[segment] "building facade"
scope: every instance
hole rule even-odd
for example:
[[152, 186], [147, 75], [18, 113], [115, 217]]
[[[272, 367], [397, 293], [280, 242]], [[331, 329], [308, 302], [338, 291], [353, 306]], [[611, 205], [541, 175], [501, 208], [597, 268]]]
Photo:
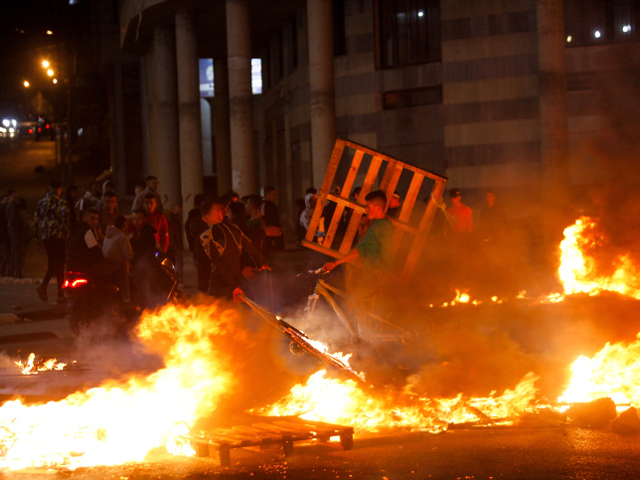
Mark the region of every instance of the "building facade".
[[[612, 176], [611, 161], [597, 146], [604, 131], [610, 132], [624, 106], [626, 95], [610, 93], [634, 86], [621, 83], [638, 57], [639, 2], [626, 0], [299, 0], [268, 2], [261, 0], [220, 0], [180, 2], [168, 0], [123, 1], [120, 18], [122, 50], [139, 58], [141, 101], [140, 130], [144, 145], [138, 147], [145, 172], [157, 175], [169, 202], [181, 201], [189, 208], [193, 195], [214, 184], [220, 193], [234, 188], [241, 195], [257, 192], [266, 185], [278, 187], [280, 208], [291, 225], [295, 219], [293, 200], [302, 198], [307, 187], [320, 185], [337, 135], [449, 177], [449, 185], [478, 200], [488, 188], [508, 199], [516, 194], [551, 200], [601, 183]], [[213, 58], [216, 96], [206, 100], [200, 97], [197, 82], [198, 58]], [[251, 95], [251, 58], [262, 59], [262, 94]], [[619, 98], [620, 105], [602, 101]]]

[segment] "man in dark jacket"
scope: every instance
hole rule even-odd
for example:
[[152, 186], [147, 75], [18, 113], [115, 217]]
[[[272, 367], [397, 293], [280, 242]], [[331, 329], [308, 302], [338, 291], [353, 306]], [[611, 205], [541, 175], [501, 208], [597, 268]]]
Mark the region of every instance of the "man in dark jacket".
[[202, 233], [211, 228], [204, 219], [205, 212], [210, 213], [215, 200], [214, 196], [206, 195], [198, 208], [199, 216], [192, 218], [187, 222], [188, 234], [193, 239], [193, 246], [194, 262], [197, 273], [197, 287], [199, 291], [206, 294], [208, 289], [211, 271], [211, 261], [206, 253], [200, 240]]
[[[241, 285], [243, 277], [250, 278], [256, 268], [268, 268], [264, 263], [262, 255], [236, 225], [224, 222], [226, 208], [220, 200], [213, 199], [202, 206], [203, 219], [210, 227], [201, 234], [199, 238], [202, 249], [210, 260], [210, 276], [207, 294], [219, 297], [238, 300], [238, 296], [244, 294]], [[254, 265], [244, 265], [243, 260], [243, 254], [244, 250], [249, 256]]]
[[77, 271], [86, 273], [107, 281], [117, 284], [121, 291], [122, 299], [125, 303], [130, 301], [129, 279], [125, 263], [105, 258], [97, 239], [96, 230], [99, 220], [99, 214], [93, 206], [85, 210], [82, 223], [80, 223], [69, 239], [67, 254], [67, 268], [72, 271]]
[[22, 278], [26, 251], [26, 248], [31, 238], [31, 231], [29, 226], [23, 217], [22, 212], [27, 209], [27, 204], [25, 199], [20, 197], [17, 191], [13, 190], [8, 192], [9, 197], [5, 207], [5, 211], [7, 219], [7, 225], [10, 242], [10, 256], [8, 270], [8, 275], [18, 278]]
[[[281, 223], [279, 215], [279, 210], [276, 204], [277, 200], [277, 191], [275, 187], [271, 186], [264, 187], [264, 201], [261, 206], [260, 211], [265, 227], [275, 227], [281, 231]], [[284, 249], [284, 238], [281, 233], [279, 236], [273, 235], [269, 235], [266, 239], [266, 247], [267, 251]]]

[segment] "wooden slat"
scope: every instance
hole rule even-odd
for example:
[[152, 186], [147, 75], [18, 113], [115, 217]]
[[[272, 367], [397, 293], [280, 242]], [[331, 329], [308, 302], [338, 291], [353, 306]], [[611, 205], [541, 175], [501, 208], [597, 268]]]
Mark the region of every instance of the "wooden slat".
[[[398, 219], [401, 224], [406, 224], [409, 219], [421, 187], [425, 176], [417, 173], [414, 173], [403, 204], [401, 208], [399, 217]], [[392, 259], [396, 256], [404, 237], [406, 230], [397, 228], [394, 234], [392, 244]]]
[[[361, 150], [357, 150], [355, 154], [348, 174], [344, 184], [341, 190], [341, 197], [349, 197], [364, 154]], [[344, 211], [345, 204], [340, 202], [336, 206], [333, 217], [330, 221], [330, 225], [326, 232], [323, 244], [325, 247], [330, 248]], [[329, 200], [332, 200], [333, 195], [328, 195]]]
[[436, 202], [441, 202], [446, 182], [446, 178], [436, 180], [436, 181], [430, 198], [418, 229], [419, 233], [416, 237], [403, 268], [402, 277], [407, 278], [411, 278], [425, 242], [426, 242], [427, 234], [433, 221], [436, 211], [438, 207]]
[[396, 161], [393, 161], [388, 164], [384, 175], [379, 188], [385, 192], [387, 199], [387, 203], [386, 207], [388, 208], [391, 198], [397, 186], [397, 184], [404, 168], [400, 165], [398, 165]]
[[374, 150], [368, 147], [349, 140], [338, 137], [338, 141], [344, 142], [344, 145], [355, 149], [362, 150], [365, 154], [376, 155], [382, 155], [390, 161], [392, 160], [397, 161], [402, 163], [404, 168], [410, 170], [414, 172], [418, 172], [434, 180], [439, 179], [443, 179], [447, 180], [446, 176], [425, 170], [421, 168], [416, 167], [412, 165], [385, 153], [380, 151]]
[[316, 207], [312, 216], [307, 234], [305, 238], [309, 241], [313, 240], [316, 231], [322, 214], [327, 195], [329, 192], [338, 168], [345, 144], [344, 140], [338, 139], [335, 144], [325, 177], [318, 198], [317, 207]]
[[[372, 158], [371, 163], [361, 189], [359, 196], [359, 204], [363, 205], [365, 204], [364, 199], [371, 190], [381, 167], [383, 159], [378, 154]], [[339, 251], [340, 254], [343, 255], [349, 252], [356, 234], [359, 223], [363, 213], [355, 210], [352, 215]]]

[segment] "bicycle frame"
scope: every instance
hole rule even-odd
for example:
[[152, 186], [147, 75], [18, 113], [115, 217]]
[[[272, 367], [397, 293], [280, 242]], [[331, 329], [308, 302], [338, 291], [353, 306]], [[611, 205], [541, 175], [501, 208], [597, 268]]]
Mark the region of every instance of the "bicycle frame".
[[[357, 329], [347, 317], [341, 307], [337, 304], [336, 300], [332, 297], [331, 293], [337, 294], [351, 303], [346, 293], [329, 284], [321, 278], [317, 282], [313, 293], [308, 298], [307, 306], [305, 308], [309, 320], [312, 321], [313, 313], [315, 309], [317, 302], [320, 297], [324, 298], [331, 307], [341, 322], [349, 332], [354, 340], [360, 340], [360, 336]], [[403, 335], [409, 335], [408, 331], [401, 327], [371, 312], [366, 311], [367, 316], [398, 331]]]

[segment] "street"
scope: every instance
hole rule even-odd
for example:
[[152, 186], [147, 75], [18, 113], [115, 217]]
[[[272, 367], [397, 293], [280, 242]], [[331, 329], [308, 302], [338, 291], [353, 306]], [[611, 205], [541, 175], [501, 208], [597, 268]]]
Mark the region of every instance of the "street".
[[[635, 478], [640, 467], [640, 437], [616, 435], [607, 429], [586, 429], [564, 424], [550, 424], [542, 421], [532, 426], [453, 428], [440, 435], [394, 430], [362, 434], [356, 424], [353, 450], [345, 451], [337, 444], [294, 443], [294, 456], [285, 457], [281, 446], [263, 450], [255, 448], [231, 449], [231, 466], [223, 468], [214, 452], [211, 458], [184, 458], [172, 456], [160, 449], [152, 451], [145, 462], [111, 467], [81, 468], [73, 472], [42, 468], [3, 473], [3, 478], [38, 478], [57, 472], [74, 478], [103, 479], [199, 478], [206, 476], [226, 478], [303, 479], [352, 478], [356, 479], [463, 478], [543, 478], [556, 479]], [[568, 300], [562, 304], [534, 306], [527, 304], [472, 306], [432, 310], [426, 324], [424, 314], [414, 320], [423, 335], [422, 348], [438, 359], [447, 358], [438, 368], [450, 375], [438, 386], [437, 375], [428, 376], [432, 388], [455, 394], [462, 389], [502, 388], [530, 369], [549, 374], [540, 381], [544, 394], [556, 395], [566, 378], [561, 373], [578, 354], [600, 350], [606, 340], [633, 340], [637, 329], [632, 322], [617, 322], [617, 317], [630, 318], [637, 309], [638, 300], [593, 297]], [[112, 343], [108, 345], [82, 344], [70, 331], [67, 319], [59, 315], [24, 320], [17, 318], [24, 310], [55, 309], [55, 303], [43, 304], [36, 295], [37, 280], [45, 273], [46, 255], [31, 242], [27, 256], [26, 280], [0, 284], [0, 346], [4, 351], [3, 365], [34, 352], [40, 357], [55, 357], [63, 361], [78, 360], [84, 370], [22, 377], [4, 369], [0, 372], [0, 398], [6, 401], [20, 395], [28, 404], [61, 399], [77, 390], [85, 391], [112, 378], [121, 378], [129, 372], [151, 372], [159, 367], [156, 358], [139, 350], [135, 342]], [[9, 174], [3, 175], [1, 189], [18, 188], [28, 200], [30, 216], [53, 175], [53, 142], [26, 142], [15, 148], [0, 150], [0, 168]], [[276, 351], [287, 365], [313, 365], [307, 360], [290, 355], [285, 346]], [[185, 268], [185, 291], [194, 293], [195, 271], [189, 260]], [[276, 389], [302, 376], [294, 367]], [[301, 252], [291, 252], [288, 259], [300, 263]], [[459, 370], [454, 383], [451, 366], [458, 362]], [[45, 174], [33, 172], [37, 165], [45, 166]], [[275, 345], [283, 340], [272, 332]]]

